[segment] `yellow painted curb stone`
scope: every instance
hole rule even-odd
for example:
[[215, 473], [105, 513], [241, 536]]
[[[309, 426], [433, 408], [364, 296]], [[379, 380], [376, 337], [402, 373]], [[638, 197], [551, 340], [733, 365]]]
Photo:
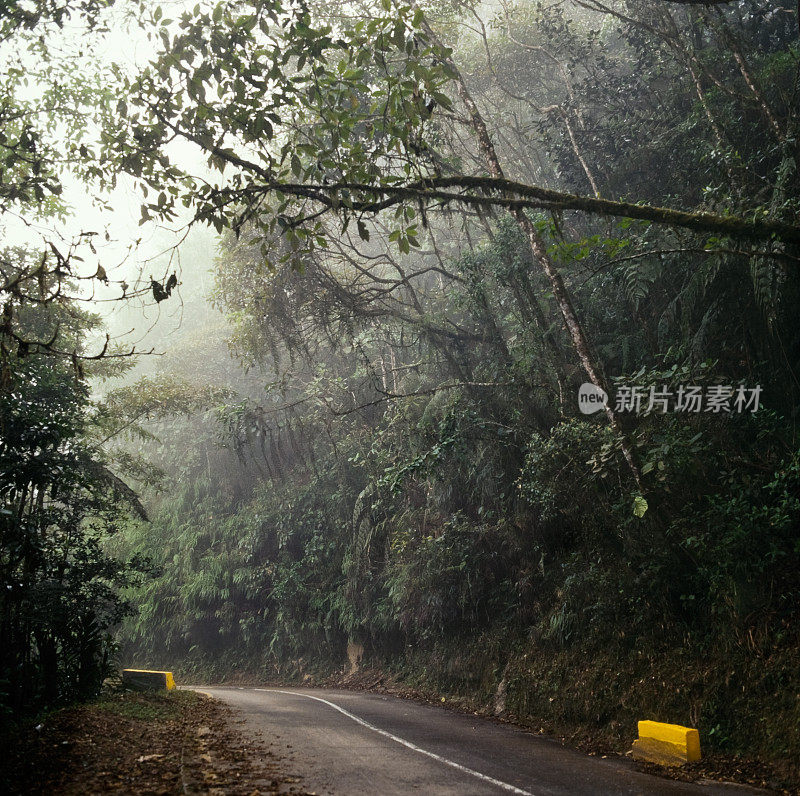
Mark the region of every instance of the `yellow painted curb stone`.
[[134, 669], [124, 669], [122, 672], [122, 680], [123, 684], [138, 690], [162, 690], [160, 689], [172, 690], [176, 687], [172, 672]]
[[638, 725], [639, 739], [634, 741], [632, 750], [634, 759], [655, 763], [667, 766], [679, 766], [701, 759], [699, 735], [697, 729], [652, 721], [639, 721]]

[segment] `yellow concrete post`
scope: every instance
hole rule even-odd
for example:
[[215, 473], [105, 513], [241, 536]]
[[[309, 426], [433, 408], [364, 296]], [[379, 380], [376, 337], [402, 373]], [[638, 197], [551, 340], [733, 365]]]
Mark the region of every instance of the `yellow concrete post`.
[[176, 687], [172, 672], [132, 669], [124, 669], [122, 672], [122, 680], [123, 684], [137, 690], [162, 690], [160, 689], [172, 690]]
[[639, 721], [638, 725], [639, 739], [634, 741], [632, 750], [634, 759], [657, 763], [661, 765], [678, 766], [701, 759], [700, 749], [699, 734], [696, 729], [652, 721]]

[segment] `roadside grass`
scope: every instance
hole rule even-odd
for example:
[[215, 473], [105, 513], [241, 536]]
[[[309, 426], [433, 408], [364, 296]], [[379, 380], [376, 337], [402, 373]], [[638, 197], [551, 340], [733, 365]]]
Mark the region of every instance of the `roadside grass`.
[[114, 690], [102, 693], [100, 697], [84, 706], [89, 710], [97, 710], [137, 721], [151, 722], [164, 721], [178, 718], [182, 710], [197, 703], [199, 695], [192, 691], [153, 691], [143, 692]]

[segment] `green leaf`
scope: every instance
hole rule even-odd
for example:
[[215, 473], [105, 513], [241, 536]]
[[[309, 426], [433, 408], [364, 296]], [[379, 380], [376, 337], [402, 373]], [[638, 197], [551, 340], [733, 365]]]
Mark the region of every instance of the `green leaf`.
[[437, 103], [447, 110], [452, 110], [452, 102], [450, 98], [446, 95], [442, 93], [437, 91], [433, 91], [432, 94], [433, 97]]
[[638, 518], [642, 518], [646, 512], [648, 508], [648, 504], [645, 498], [640, 495], [634, 496], [633, 507], [633, 514]]

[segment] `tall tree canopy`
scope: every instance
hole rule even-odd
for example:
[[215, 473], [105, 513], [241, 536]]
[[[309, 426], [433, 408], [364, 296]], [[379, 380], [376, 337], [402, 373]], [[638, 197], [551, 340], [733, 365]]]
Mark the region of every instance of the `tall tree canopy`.
[[[154, 53], [143, 68], [117, 63], [95, 94], [74, 94], [77, 107], [91, 106], [96, 145], [76, 134], [60, 150], [84, 184], [98, 191], [134, 183], [141, 226], [206, 224], [219, 236], [212, 288], [201, 296], [210, 244], [185, 245], [184, 292], [172, 270], [137, 284], [157, 304], [185, 299], [182, 328], [162, 344], [166, 356], [145, 376], [90, 402], [81, 370], [91, 319], [63, 297], [71, 281], [102, 282], [106, 270], [78, 269], [78, 260], [58, 244], [6, 255], [2, 335], [9, 429], [39, 428], [50, 411], [60, 430], [46, 448], [72, 474], [63, 488], [20, 469], [19, 483], [5, 480], [11, 538], [59, 539], [79, 527], [94, 567], [96, 528], [125, 526], [104, 545], [121, 561], [156, 560], [157, 576], [126, 594], [140, 609], [123, 630], [125, 660], [225, 675], [237, 669], [293, 676], [341, 667], [348, 642], [363, 645], [375, 663], [442, 688], [491, 696], [498, 688], [513, 711], [559, 723], [623, 727], [644, 710], [709, 728], [718, 747], [740, 748], [756, 723], [759, 748], [797, 750], [797, 739], [777, 741], [769, 722], [747, 722], [767, 693], [797, 694], [797, 647], [800, 337], [794, 317], [800, 291], [797, 10], [786, 0], [702, 4], [645, 0], [471, 3], [360, 2], [354, 5], [245, 0], [145, 8], [138, 17]], [[5, 139], [17, 189], [2, 183], [21, 213], [59, 212], [55, 153], [33, 165], [43, 145], [20, 133]], [[52, 649], [72, 650], [56, 619], [40, 640], [15, 617], [17, 648], [43, 670]], [[107, 501], [131, 497], [110, 469], [145, 492], [152, 524], [110, 517]], [[576, 395], [587, 380], [611, 396], [605, 412], [582, 414]], [[19, 550], [7, 558], [8, 577], [22, 583], [27, 559]], [[3, 455], [34, 462], [21, 431]], [[111, 622], [123, 608], [103, 591], [104, 620]], [[58, 6], [45, 5], [41, 23], [59, 28]], [[38, 557], [48, 574], [63, 561], [51, 551]], [[124, 566], [91, 582], [124, 583]], [[708, 663], [687, 673], [686, 657]], [[9, 16], [9, 32], [29, 24]]]

